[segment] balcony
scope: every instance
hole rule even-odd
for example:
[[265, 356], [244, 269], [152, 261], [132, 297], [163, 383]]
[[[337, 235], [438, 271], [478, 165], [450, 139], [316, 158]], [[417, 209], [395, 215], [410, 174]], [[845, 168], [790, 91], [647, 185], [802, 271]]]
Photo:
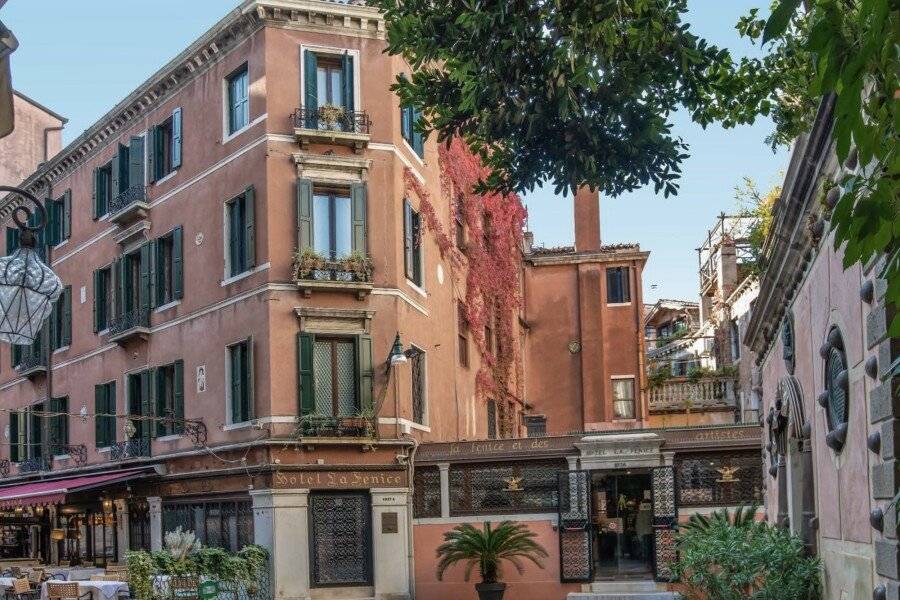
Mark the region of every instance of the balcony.
[[49, 471], [52, 469], [52, 463], [49, 459], [42, 457], [33, 457], [20, 461], [18, 464], [18, 469], [20, 474], [25, 474]]
[[311, 250], [307, 249], [295, 254], [293, 262], [294, 281], [304, 297], [310, 297], [313, 291], [333, 291], [354, 293], [359, 300], [363, 300], [372, 290], [374, 286], [372, 282], [373, 270], [372, 262], [369, 258], [357, 253], [343, 259], [332, 260], [323, 258]]
[[340, 416], [318, 415], [306, 415], [299, 419], [296, 433], [297, 437], [307, 442], [310, 438], [327, 439], [331, 440], [345, 438], [358, 440], [363, 439], [373, 440], [377, 432], [375, 417], [365, 416]]
[[127, 312], [123, 315], [116, 316], [110, 322], [108, 332], [108, 341], [121, 344], [134, 339], [147, 339], [150, 333], [150, 316], [149, 309], [143, 309], [139, 308]]
[[730, 409], [737, 407], [737, 381], [735, 377], [706, 377], [695, 380], [684, 377], [673, 377], [649, 388], [649, 406], [650, 412], [676, 412]]
[[313, 110], [298, 107], [291, 117], [295, 135], [302, 148], [307, 149], [310, 144], [338, 144], [348, 146], [358, 153], [367, 147], [370, 139], [369, 133], [371, 124], [367, 111], [348, 111], [338, 106], [323, 106]]
[[40, 375], [46, 374], [48, 365], [48, 356], [46, 351], [39, 351], [33, 354], [23, 355], [16, 365], [16, 370], [19, 375], [27, 378], [32, 379]]
[[147, 457], [151, 456], [151, 445], [150, 440], [143, 438], [136, 438], [117, 443], [110, 446], [109, 457], [109, 461], [122, 461], [142, 457]]
[[110, 214], [110, 221], [121, 226], [125, 226], [146, 217], [150, 209], [147, 199], [145, 186], [141, 185], [136, 185], [128, 188], [119, 194], [110, 201], [108, 209]]

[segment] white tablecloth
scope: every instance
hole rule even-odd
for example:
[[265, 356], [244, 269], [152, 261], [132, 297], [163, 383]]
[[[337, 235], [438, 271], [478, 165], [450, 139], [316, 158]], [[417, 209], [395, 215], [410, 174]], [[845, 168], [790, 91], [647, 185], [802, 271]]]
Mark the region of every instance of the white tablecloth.
[[[116, 600], [118, 593], [121, 591], [128, 592], [128, 582], [112, 581], [79, 581], [79, 596], [90, 590], [93, 600]], [[44, 582], [41, 587], [41, 600], [48, 600], [48, 582]]]
[[0, 588], [9, 588], [13, 587], [13, 583], [17, 579], [13, 577], [0, 577]]
[[80, 581], [89, 580], [91, 575], [100, 574], [104, 574], [105, 570], [100, 568], [86, 567], [58, 567], [56, 568], [46, 569], [46, 574], [61, 574], [65, 577], [67, 581]]

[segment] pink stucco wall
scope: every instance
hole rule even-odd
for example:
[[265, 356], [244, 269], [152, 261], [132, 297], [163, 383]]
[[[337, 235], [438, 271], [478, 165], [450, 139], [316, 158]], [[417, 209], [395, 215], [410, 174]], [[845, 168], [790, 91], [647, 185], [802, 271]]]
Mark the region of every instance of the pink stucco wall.
[[[448, 570], [440, 583], [436, 575], [436, 550], [443, 540], [443, 534], [455, 527], [455, 522], [434, 524], [419, 524], [414, 526], [414, 539], [416, 598], [423, 600], [478, 600], [474, 586], [479, 580], [476, 568], [469, 582], [464, 581], [464, 564], [457, 565]], [[565, 600], [568, 593], [580, 591], [580, 584], [560, 584], [559, 539], [554, 523], [548, 520], [526, 522], [527, 526], [537, 534], [537, 540], [547, 551], [549, 555], [543, 562], [543, 570], [526, 561], [524, 573], [520, 576], [512, 564], [505, 563], [503, 576], [508, 585], [506, 596], [509, 600]]]

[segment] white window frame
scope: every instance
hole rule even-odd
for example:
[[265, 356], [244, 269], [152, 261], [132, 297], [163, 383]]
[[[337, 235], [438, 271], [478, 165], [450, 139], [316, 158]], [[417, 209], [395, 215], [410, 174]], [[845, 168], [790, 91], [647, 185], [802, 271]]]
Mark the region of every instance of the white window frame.
[[342, 56], [346, 53], [353, 58], [353, 62], [354, 110], [362, 110], [363, 103], [361, 93], [360, 76], [361, 72], [360, 65], [360, 54], [359, 50], [332, 46], [301, 44], [299, 57], [300, 71], [300, 107], [305, 108], [305, 101], [306, 79], [304, 57], [307, 50], [314, 52], [316, 54], [325, 54], [338, 56]]
[[[222, 134], [222, 144], [226, 143], [243, 133], [252, 127], [255, 123], [252, 117], [252, 93], [251, 95], [252, 82], [250, 78], [250, 61], [248, 60], [229, 72], [221, 79]], [[246, 68], [248, 83], [248, 115], [247, 124], [243, 127], [233, 132], [229, 132], [229, 119], [230, 113], [229, 90], [229, 79], [233, 75], [242, 67]]]
[[240, 280], [254, 272], [253, 267], [230, 276], [231, 269], [229, 244], [230, 242], [230, 232], [229, 205], [240, 196], [246, 196], [246, 188], [243, 192], [230, 196], [222, 203], [223, 229], [223, 283], [229, 283]]

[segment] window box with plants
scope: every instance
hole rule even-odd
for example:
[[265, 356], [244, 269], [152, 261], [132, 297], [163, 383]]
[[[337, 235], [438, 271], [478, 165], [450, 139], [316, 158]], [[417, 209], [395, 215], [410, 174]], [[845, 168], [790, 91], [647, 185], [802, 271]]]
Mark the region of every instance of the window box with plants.
[[308, 297], [314, 290], [349, 291], [357, 294], [362, 300], [372, 289], [373, 268], [371, 259], [356, 250], [343, 257], [332, 259], [324, 256], [311, 248], [304, 248], [295, 252], [293, 259], [293, 278], [299, 289]]

